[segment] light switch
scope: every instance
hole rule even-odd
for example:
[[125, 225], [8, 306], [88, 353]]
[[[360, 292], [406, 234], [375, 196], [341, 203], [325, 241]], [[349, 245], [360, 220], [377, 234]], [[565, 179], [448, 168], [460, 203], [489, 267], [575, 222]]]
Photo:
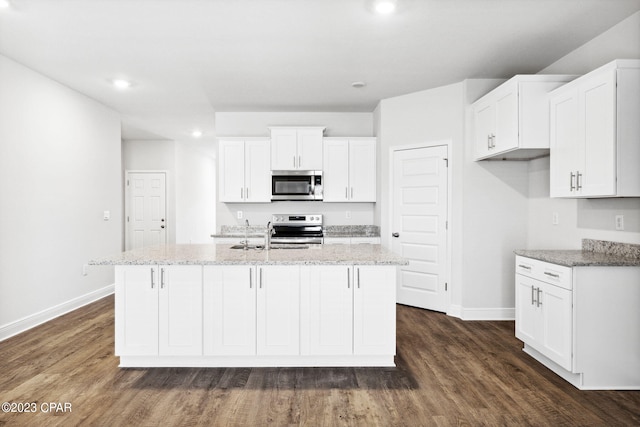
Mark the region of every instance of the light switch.
[[106, 210], [108, 211], [104, 211], [103, 216], [104, 221], [108, 221], [110, 218], [110, 211]]

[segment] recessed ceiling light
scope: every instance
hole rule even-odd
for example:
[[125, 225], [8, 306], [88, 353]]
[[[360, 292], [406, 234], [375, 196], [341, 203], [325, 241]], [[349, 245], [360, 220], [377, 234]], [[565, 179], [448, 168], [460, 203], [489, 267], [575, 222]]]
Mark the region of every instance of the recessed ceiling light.
[[10, 1], [8, 0], [0, 0], [0, 9], [5, 9], [10, 7]]
[[112, 84], [118, 89], [127, 89], [131, 87], [131, 82], [127, 80], [121, 79], [114, 79], [113, 81], [112, 79]]
[[389, 14], [394, 12], [396, 8], [396, 1], [392, 0], [377, 0], [374, 4], [374, 8], [377, 13], [382, 14]]
[[362, 81], [356, 81], [351, 84], [353, 88], [362, 88], [366, 86], [366, 83]]
[[191, 134], [194, 138], [200, 138], [203, 134], [204, 133], [200, 130], [196, 129], [197, 130], [193, 130]]

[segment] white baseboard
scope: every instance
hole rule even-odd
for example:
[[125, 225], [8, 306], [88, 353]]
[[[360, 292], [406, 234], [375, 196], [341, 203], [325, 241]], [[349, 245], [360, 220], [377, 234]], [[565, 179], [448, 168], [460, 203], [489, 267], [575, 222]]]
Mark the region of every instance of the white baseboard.
[[461, 318], [463, 320], [473, 321], [474, 320], [515, 320], [515, 308], [465, 308], [459, 305], [451, 305], [446, 313], [450, 316]]
[[10, 323], [5, 325], [0, 326], [0, 341], [1, 341], [28, 330], [62, 315], [77, 309], [114, 293], [115, 285], [113, 284], [97, 290], [52, 307]]

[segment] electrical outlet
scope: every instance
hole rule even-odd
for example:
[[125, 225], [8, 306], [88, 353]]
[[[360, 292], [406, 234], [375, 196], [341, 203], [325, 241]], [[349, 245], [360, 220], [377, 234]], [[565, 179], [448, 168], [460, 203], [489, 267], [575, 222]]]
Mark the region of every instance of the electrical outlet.
[[559, 223], [559, 214], [557, 212], [553, 212], [552, 217], [552, 224], [554, 225], [558, 225]]
[[615, 229], [618, 230], [624, 230], [624, 215], [616, 215], [615, 218]]
[[347, 219], [351, 219], [351, 211], [346, 211], [345, 214], [345, 218]]
[[243, 219], [243, 211], [237, 211], [237, 219]]

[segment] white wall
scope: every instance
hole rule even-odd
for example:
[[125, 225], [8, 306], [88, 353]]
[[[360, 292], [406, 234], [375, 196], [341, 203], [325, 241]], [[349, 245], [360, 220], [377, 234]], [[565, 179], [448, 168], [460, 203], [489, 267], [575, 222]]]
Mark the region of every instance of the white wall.
[[[324, 136], [374, 136], [373, 113], [338, 113], [316, 112], [301, 113], [277, 112], [240, 112], [236, 113], [222, 112], [215, 115], [217, 136], [269, 136], [268, 126], [326, 126]], [[275, 202], [263, 204], [237, 204], [217, 202], [216, 217], [218, 231], [221, 225], [240, 225], [247, 219], [254, 225], [266, 225], [273, 213], [324, 213], [324, 225], [374, 224], [374, 203], [330, 203], [299, 201]], [[237, 211], [243, 211], [243, 219], [237, 219]], [[347, 211], [351, 213], [351, 219], [346, 218]]]
[[[588, 200], [568, 199], [549, 199], [549, 158], [530, 161], [529, 168], [530, 183], [529, 218], [530, 216], [528, 248], [580, 248], [582, 238], [589, 238], [640, 244], [640, 198], [624, 199], [592, 199]], [[620, 23], [544, 69], [539, 73], [582, 74], [588, 72], [615, 59], [640, 59], [640, 11]], [[626, 231], [616, 231], [614, 219], [617, 214], [624, 214]], [[559, 225], [552, 225], [552, 216], [555, 211], [559, 217]]]
[[[112, 292], [113, 268], [91, 267], [87, 276], [82, 275], [83, 266], [90, 259], [122, 251], [121, 228], [122, 224], [120, 120], [116, 112], [5, 57], [0, 56], [0, 328], [1, 339]], [[111, 215], [110, 221], [103, 220], [103, 212], [109, 210]]]

